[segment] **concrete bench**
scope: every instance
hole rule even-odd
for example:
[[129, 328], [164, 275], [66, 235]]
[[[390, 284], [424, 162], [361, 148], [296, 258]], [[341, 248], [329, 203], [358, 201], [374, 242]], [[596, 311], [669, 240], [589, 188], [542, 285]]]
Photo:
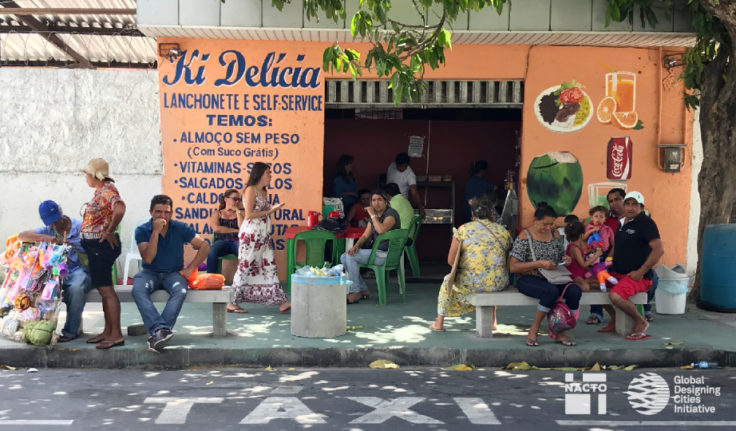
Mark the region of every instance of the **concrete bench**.
[[[491, 293], [476, 293], [469, 296], [469, 302], [476, 307], [476, 335], [482, 338], [488, 338], [493, 337], [493, 306], [531, 306], [536, 308], [540, 300], [521, 294], [516, 287], [512, 286], [502, 291]], [[594, 291], [590, 292], [583, 292], [580, 302], [580, 314], [584, 315], [585, 311], [582, 306], [589, 305], [612, 305], [607, 292]], [[617, 311], [615, 324], [617, 333], [625, 336], [633, 332], [634, 322], [630, 317], [621, 311]], [[647, 304], [647, 293], [638, 293], [629, 299], [635, 304]], [[586, 320], [581, 317], [582, 321]]]
[[[234, 294], [231, 286], [226, 286], [221, 290], [195, 290], [189, 289], [184, 303], [211, 303], [213, 306], [213, 337], [225, 337], [227, 334], [226, 328], [227, 316], [227, 304], [234, 300]], [[135, 302], [132, 295], [132, 286], [128, 285], [116, 285], [115, 288], [116, 293], [119, 298], [121, 303], [128, 303]], [[158, 290], [151, 295], [152, 302], [157, 303], [165, 303], [169, 297], [168, 293], [164, 290]], [[87, 294], [87, 302], [94, 302], [98, 303], [103, 302], [98, 290], [94, 289]], [[145, 333], [145, 327], [140, 333], [141, 324], [129, 326], [129, 333], [140, 334]]]

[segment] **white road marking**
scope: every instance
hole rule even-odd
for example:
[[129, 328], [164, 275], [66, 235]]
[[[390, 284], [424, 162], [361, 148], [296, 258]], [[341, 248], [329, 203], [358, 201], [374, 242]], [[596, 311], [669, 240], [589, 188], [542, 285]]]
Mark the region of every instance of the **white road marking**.
[[729, 426], [731, 427], [736, 426], [736, 421], [616, 421], [608, 420], [604, 421], [564, 420], [559, 420], [555, 421], [560, 425], [565, 426], [595, 426], [618, 427], [623, 426], [634, 427], [639, 426], [643, 427], [650, 426]]
[[222, 403], [223, 398], [185, 398], [163, 397], [149, 397], [144, 400], [144, 404], [166, 404], [162, 411], [154, 423], [157, 424], [185, 424], [187, 416], [194, 404], [217, 404]]
[[261, 402], [253, 411], [240, 422], [240, 424], [266, 424], [275, 419], [290, 419], [302, 424], [324, 424], [327, 422], [321, 417], [325, 415], [317, 414], [307, 407], [305, 404], [295, 397], [268, 397]]
[[5, 425], [12, 425], [17, 426], [21, 425], [52, 426], [56, 425], [65, 426], [72, 425], [73, 420], [0, 420], [0, 426]]
[[395, 399], [383, 400], [376, 397], [345, 397], [349, 399], [374, 408], [375, 410], [350, 422], [352, 424], [380, 424], [394, 416], [416, 424], [432, 424], [437, 425], [445, 423], [424, 415], [422, 415], [410, 410], [411, 407], [423, 401], [426, 398], [412, 397], [402, 397]]
[[501, 425], [501, 423], [483, 400], [479, 398], [457, 398], [456, 396], [455, 401], [472, 424], [485, 425]]
[[302, 386], [279, 386], [274, 389], [271, 393], [273, 395], [295, 395], [299, 393], [303, 388]]

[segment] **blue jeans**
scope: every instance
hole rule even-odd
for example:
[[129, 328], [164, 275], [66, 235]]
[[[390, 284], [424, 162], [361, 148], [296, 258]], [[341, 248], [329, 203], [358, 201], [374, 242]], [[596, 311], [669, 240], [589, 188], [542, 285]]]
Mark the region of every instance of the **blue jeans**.
[[[147, 330], [151, 336], [160, 329], [172, 330], [175, 324], [187, 294], [188, 282], [179, 272], [169, 273], [158, 273], [149, 269], [142, 269], [134, 278], [132, 294], [143, 320]], [[165, 289], [170, 296], [161, 315], [157, 310], [149, 296], [159, 289]]]
[[[530, 275], [526, 275], [519, 278], [516, 285], [518, 290], [523, 294], [533, 298], [540, 299], [538, 310], [547, 313], [555, 306], [566, 285], [553, 285], [546, 280], [536, 276]], [[574, 284], [570, 284], [565, 293], [563, 298], [566, 304], [573, 313], [578, 309], [582, 291], [578, 285]]]
[[[658, 278], [657, 273], [653, 271], [652, 281], [652, 285], [647, 293], [647, 303], [648, 304], [644, 305], [645, 316], [651, 315], [651, 305], [650, 303], [652, 300], [658, 284]], [[592, 305], [590, 308], [591, 316], [597, 317], [602, 323], [603, 319], [603, 311], [602, 306], [598, 305]]]
[[235, 241], [236, 242], [225, 240], [216, 240], [211, 246], [207, 259], [207, 273], [213, 274], [218, 273], [219, 258], [232, 254], [238, 256], [239, 252], [239, 242]]
[[[360, 269], [359, 264], [367, 264], [372, 252], [372, 249], [361, 249], [352, 256], [346, 253], [341, 256], [341, 261], [350, 279], [353, 283], [350, 287], [350, 293], [355, 293], [369, 289], [360, 275]], [[388, 252], [377, 251], [373, 264], [380, 266], [384, 264]]]
[[86, 295], [92, 288], [91, 279], [89, 274], [84, 268], [80, 266], [68, 275], [64, 280], [62, 284], [62, 300], [66, 305], [67, 313], [66, 322], [62, 330], [62, 335], [73, 339], [77, 337], [82, 319], [82, 314], [86, 304]]

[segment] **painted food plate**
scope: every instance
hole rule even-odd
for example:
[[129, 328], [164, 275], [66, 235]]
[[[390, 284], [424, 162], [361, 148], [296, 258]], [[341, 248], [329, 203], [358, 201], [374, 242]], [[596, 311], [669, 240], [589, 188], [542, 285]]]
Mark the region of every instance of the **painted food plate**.
[[573, 79], [572, 83], [564, 83], [559, 86], [550, 87], [541, 93], [534, 102], [534, 112], [539, 122], [550, 131], [561, 133], [570, 133], [578, 131], [585, 127], [593, 117], [594, 111], [592, 101], [588, 96]]

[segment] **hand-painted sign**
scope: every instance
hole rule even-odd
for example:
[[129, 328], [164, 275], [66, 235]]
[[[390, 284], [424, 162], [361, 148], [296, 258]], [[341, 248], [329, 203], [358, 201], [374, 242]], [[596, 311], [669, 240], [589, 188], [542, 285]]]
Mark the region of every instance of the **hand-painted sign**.
[[629, 137], [612, 137], [608, 143], [607, 154], [607, 175], [608, 179], [616, 181], [626, 181], [632, 178], [632, 167], [633, 145]]
[[321, 210], [324, 119], [324, 77], [320, 68], [322, 51], [317, 44], [291, 44], [283, 42], [201, 39], [159, 39], [158, 43], [179, 42], [181, 56], [174, 59], [159, 58], [160, 93], [164, 167], [163, 191], [175, 201], [175, 218], [190, 225], [207, 240], [214, 231], [208, 220], [217, 207], [220, 194], [231, 187], [242, 192], [254, 162], [260, 161], [272, 165], [272, 178], [269, 192], [271, 204], [282, 203], [287, 204], [271, 216], [271, 234], [282, 279], [285, 274], [285, 242], [283, 236], [287, 227], [306, 224], [306, 215], [309, 210]]

